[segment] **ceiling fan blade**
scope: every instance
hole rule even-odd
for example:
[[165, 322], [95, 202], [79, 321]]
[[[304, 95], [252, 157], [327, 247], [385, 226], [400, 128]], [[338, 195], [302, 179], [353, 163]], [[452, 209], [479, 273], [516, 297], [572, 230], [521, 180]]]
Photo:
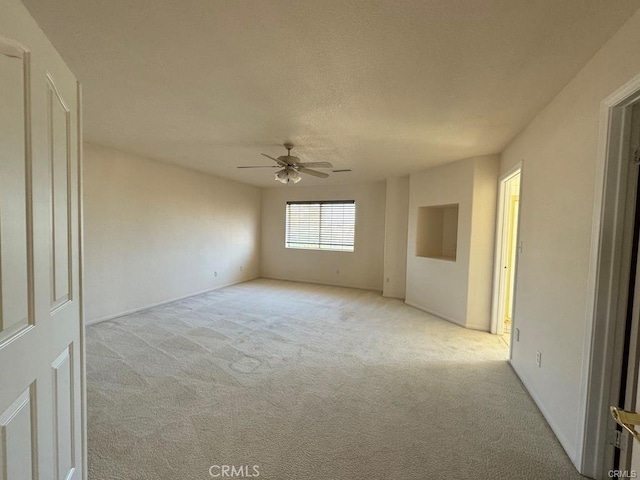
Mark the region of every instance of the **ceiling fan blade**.
[[288, 165], [283, 161], [263, 153], [261, 153], [261, 155], [274, 161], [280, 165], [284, 166]]
[[299, 167], [298, 170], [300, 173], [304, 173], [307, 174], [321, 178], [327, 178], [329, 175], [325, 173], [305, 168], [306, 167]]
[[302, 163], [298, 163], [299, 166], [304, 167], [325, 168], [331, 168], [334, 166], [329, 162], [306, 162]]
[[239, 166], [236, 168], [280, 168], [280, 166], [278, 165], [272, 165], [264, 166], [266, 165], [262, 165], [260, 166]]

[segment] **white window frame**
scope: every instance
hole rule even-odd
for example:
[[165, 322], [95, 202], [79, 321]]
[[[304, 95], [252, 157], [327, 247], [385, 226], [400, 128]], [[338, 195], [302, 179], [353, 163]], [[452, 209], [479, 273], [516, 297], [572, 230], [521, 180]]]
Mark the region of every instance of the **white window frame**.
[[[357, 211], [355, 200], [313, 200], [311, 201], [289, 201], [286, 203], [285, 216], [285, 248], [297, 250], [309, 250], [352, 253], [355, 251]], [[322, 237], [323, 233], [331, 238], [331, 232], [327, 232], [327, 228], [331, 228], [335, 224], [323, 226], [323, 205], [353, 205], [353, 236], [350, 243], [341, 244], [333, 243], [323, 243]], [[290, 209], [292, 205], [318, 205], [319, 209], [317, 221], [317, 225], [311, 224], [307, 229], [311, 232], [315, 227], [317, 230], [317, 242], [310, 241], [311, 239], [307, 237], [307, 242], [300, 241], [304, 234], [292, 239], [290, 220]]]

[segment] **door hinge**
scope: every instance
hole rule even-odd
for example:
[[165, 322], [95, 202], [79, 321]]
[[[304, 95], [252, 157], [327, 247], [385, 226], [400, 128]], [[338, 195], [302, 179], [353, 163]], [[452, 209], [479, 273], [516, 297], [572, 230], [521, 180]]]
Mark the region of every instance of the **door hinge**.
[[633, 153], [633, 163], [638, 164], [640, 164], [640, 148], [636, 148]]

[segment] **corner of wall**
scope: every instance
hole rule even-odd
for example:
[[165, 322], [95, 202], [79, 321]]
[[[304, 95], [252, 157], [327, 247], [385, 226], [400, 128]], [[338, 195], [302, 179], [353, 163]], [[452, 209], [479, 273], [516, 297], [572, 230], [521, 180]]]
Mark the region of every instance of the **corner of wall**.
[[499, 154], [474, 158], [473, 196], [471, 226], [471, 236], [469, 262], [469, 284], [467, 306], [467, 327], [475, 329], [489, 331], [491, 323], [491, 308], [492, 282], [494, 262], [496, 216], [500, 162]]
[[264, 264], [263, 266], [264, 258], [263, 246], [264, 242], [264, 220], [263, 222], [264, 215], [265, 193], [266, 188], [262, 187], [259, 187], [259, 209], [258, 232], [257, 259], [258, 264], [257, 269], [257, 278], [262, 278], [264, 275]]
[[408, 221], [409, 211], [409, 175], [387, 179], [386, 184], [385, 227], [383, 281], [383, 297], [405, 299], [406, 295], [407, 251]]

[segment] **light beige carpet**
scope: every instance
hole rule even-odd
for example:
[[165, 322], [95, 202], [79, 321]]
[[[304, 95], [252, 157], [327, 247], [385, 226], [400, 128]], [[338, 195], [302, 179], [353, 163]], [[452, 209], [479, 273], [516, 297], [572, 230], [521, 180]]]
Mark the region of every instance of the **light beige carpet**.
[[227, 472], [265, 480], [440, 479], [581, 479], [506, 361], [507, 351], [500, 337], [461, 328], [404, 305], [401, 301], [382, 298], [376, 292], [265, 280], [256, 280], [92, 326], [87, 330], [89, 462], [91, 480], [180, 479], [209, 479], [229, 465]]

